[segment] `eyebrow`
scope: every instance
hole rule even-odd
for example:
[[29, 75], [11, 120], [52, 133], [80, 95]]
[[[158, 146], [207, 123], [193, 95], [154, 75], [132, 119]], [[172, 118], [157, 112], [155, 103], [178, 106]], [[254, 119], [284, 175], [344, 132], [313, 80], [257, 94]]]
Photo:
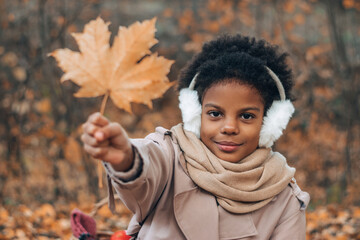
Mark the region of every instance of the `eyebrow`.
[[[241, 111], [246, 111], [253, 110], [259, 112], [260, 112], [260, 108], [254, 107], [245, 107], [247, 108], [242, 108]], [[211, 103], [208, 103], [204, 105], [204, 108], [208, 107], [212, 107], [222, 110], [222, 108], [215, 104]]]

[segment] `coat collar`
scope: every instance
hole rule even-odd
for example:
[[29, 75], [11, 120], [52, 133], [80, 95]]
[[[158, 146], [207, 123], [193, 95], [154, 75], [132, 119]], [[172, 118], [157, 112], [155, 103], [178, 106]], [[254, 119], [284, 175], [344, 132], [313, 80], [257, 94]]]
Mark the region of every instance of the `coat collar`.
[[[219, 219], [216, 201], [212, 195], [206, 193], [195, 185], [193, 181], [186, 175], [184, 167], [181, 163], [182, 153], [179, 157], [180, 161], [174, 164], [180, 164], [175, 172], [174, 191], [174, 212], [176, 220], [186, 239], [200, 239], [217, 240], [219, 235]], [[206, 228], [206, 231], [202, 230]]]
[[[215, 197], [196, 186], [195, 184], [187, 174], [185, 159], [179, 147], [177, 152], [175, 149], [175, 159], [180, 159], [175, 164], [179, 165], [175, 167], [174, 176], [174, 198], [173, 202], [175, 218], [186, 239], [197, 239], [218, 240], [220, 236], [227, 238], [239, 238], [253, 236], [258, 234], [257, 230], [250, 215], [248, 214], [244, 214], [238, 215], [230, 213], [225, 210], [218, 208]], [[223, 230], [221, 235], [219, 232], [219, 226]], [[173, 140], [173, 144], [177, 146], [177, 142]], [[243, 223], [236, 227], [236, 223]], [[219, 224], [219, 218], [221, 221], [221, 227]]]

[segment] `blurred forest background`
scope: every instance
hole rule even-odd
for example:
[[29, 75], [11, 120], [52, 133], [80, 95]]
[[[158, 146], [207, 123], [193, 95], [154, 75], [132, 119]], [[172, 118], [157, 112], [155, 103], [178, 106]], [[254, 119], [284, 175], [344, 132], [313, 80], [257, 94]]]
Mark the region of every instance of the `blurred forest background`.
[[[82, 31], [85, 24], [99, 16], [112, 23], [109, 27], [114, 36], [119, 26], [127, 26], [134, 22], [157, 17], [156, 36], [159, 42], [152, 50], [169, 59], [176, 60], [169, 75], [170, 81], [176, 81], [179, 71], [194, 54], [200, 50], [202, 43], [222, 33], [240, 33], [264, 39], [272, 43], [280, 45], [282, 49], [289, 52], [295, 79], [296, 113], [284, 135], [274, 147], [286, 156], [290, 165], [297, 167], [296, 178], [301, 188], [311, 194], [310, 211], [322, 206], [341, 206], [345, 209], [360, 204], [360, 107], [360, 1], [356, 0], [144, 0], [61, 0], [0, 0], [0, 211], [0, 220], [12, 214], [10, 210], [21, 204], [23, 213], [32, 209], [46, 206], [47, 211], [58, 204], [78, 207], [86, 203], [94, 203], [106, 196], [106, 188], [99, 189], [95, 161], [85, 154], [80, 143], [81, 125], [88, 115], [100, 109], [101, 98], [80, 99], [73, 96], [79, 87], [70, 82], [60, 84], [61, 71], [53, 59], [46, 55], [59, 47], [79, 50], [70, 33]], [[108, 103], [105, 115], [114, 121], [120, 122], [132, 137], [144, 137], [158, 126], [169, 128], [181, 121], [176, 91], [171, 88], [162, 99], [155, 100], [153, 110], [138, 104], [133, 104], [134, 115], [130, 115]], [[64, 220], [68, 213], [64, 210]]]

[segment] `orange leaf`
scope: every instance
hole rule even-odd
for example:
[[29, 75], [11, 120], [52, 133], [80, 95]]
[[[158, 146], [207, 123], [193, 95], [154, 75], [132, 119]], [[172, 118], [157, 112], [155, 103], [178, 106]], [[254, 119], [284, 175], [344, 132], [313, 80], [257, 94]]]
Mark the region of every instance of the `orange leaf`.
[[163, 11], [162, 15], [167, 18], [173, 17], [174, 14], [173, 9], [169, 8], [167, 8]]
[[286, 31], [290, 31], [293, 30], [293, 29], [295, 25], [293, 20], [289, 20], [285, 22], [284, 27]]
[[47, 113], [51, 111], [51, 102], [49, 98], [45, 98], [35, 103], [35, 108], [38, 112], [43, 113]]
[[300, 25], [305, 23], [305, 18], [303, 14], [296, 14], [294, 18], [295, 23]]
[[9, 212], [5, 209], [6, 208], [0, 207], [0, 223], [1, 225], [7, 222], [10, 215], [9, 216]]
[[343, 0], [342, 5], [343, 3], [343, 5], [346, 9], [353, 8], [355, 5], [355, 1], [353, 0]]
[[353, 217], [356, 218], [360, 218], [360, 207], [355, 207], [354, 211], [353, 212]]
[[288, 13], [293, 13], [295, 9], [295, 5], [294, 1], [289, 0], [285, 2], [283, 6], [284, 10]]
[[79, 46], [80, 52], [75, 52], [68, 49], [59, 49], [49, 54], [57, 60], [59, 66], [66, 73], [62, 76], [61, 81], [71, 80], [82, 88], [74, 95], [77, 97], [95, 97], [108, 94], [116, 106], [125, 110], [131, 113], [131, 102], [143, 103], [151, 107], [152, 105], [151, 100], [162, 96], [174, 83], [170, 83], [166, 75], [167, 75], [173, 62], [150, 51], [151, 47], [158, 42], [155, 38], [155, 26], [156, 18], [142, 22], [137, 22], [128, 27], [120, 27], [117, 35], [114, 39], [113, 46], [110, 47], [109, 42], [111, 33], [108, 29], [109, 23], [105, 23], [100, 17], [86, 24], [83, 33], [74, 33], [73, 35], [76, 41]]

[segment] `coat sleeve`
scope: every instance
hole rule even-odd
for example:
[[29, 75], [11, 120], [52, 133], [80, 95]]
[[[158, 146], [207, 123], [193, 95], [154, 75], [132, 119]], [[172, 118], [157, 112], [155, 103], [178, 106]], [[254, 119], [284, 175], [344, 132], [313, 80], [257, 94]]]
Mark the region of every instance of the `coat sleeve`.
[[306, 240], [306, 218], [305, 211], [309, 203], [310, 199], [309, 194], [301, 190], [297, 184], [295, 179], [292, 179], [291, 183], [289, 184], [292, 190], [292, 196], [286, 205], [283, 216], [280, 220], [273, 233], [270, 239], [279, 240], [293, 239], [296, 240]]
[[[155, 206], [162, 194], [172, 174], [174, 158], [173, 149], [171, 149], [171, 145], [165, 140], [166, 136], [158, 132], [151, 134], [144, 139], [132, 139], [131, 142], [135, 150], [138, 159], [136, 162], [135, 171], [141, 171], [134, 174], [138, 177], [134, 179], [124, 179], [124, 173], [116, 172], [112, 167], [105, 167], [106, 170], [117, 193], [122, 201], [134, 214], [137, 222], [141, 223]], [[138, 160], [141, 163], [136, 163]], [[130, 171], [134, 171], [132, 168]]]
[[305, 210], [299, 210], [291, 216], [284, 221], [279, 224], [275, 229], [271, 237], [272, 240], [286, 240], [290, 239], [295, 240], [305, 240], [306, 238], [306, 225]]

